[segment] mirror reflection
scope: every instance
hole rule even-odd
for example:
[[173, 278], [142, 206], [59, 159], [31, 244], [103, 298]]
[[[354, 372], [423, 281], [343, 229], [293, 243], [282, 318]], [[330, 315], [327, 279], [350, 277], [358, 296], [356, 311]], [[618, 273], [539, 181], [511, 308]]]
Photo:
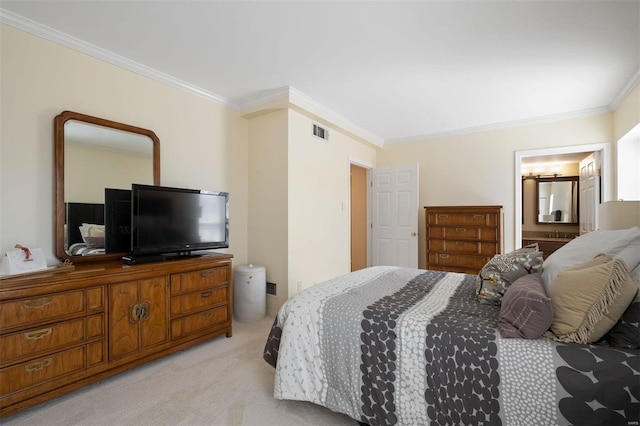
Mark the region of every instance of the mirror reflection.
[[538, 207], [537, 214], [537, 223], [570, 224], [578, 224], [578, 200], [579, 194], [577, 177], [557, 177], [553, 178], [536, 178]]
[[130, 230], [121, 219], [116, 227], [110, 226], [104, 219], [122, 216], [130, 216], [130, 191], [132, 183], [159, 185], [159, 142], [153, 131], [67, 111], [56, 118], [56, 252], [59, 257], [78, 261], [102, 256], [119, 255], [130, 251]]

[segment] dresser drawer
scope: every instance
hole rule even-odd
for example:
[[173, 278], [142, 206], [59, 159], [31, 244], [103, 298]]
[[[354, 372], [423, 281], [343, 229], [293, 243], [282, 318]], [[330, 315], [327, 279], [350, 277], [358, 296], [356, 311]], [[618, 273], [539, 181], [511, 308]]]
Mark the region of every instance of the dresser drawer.
[[428, 228], [428, 238], [433, 239], [466, 240], [498, 241], [498, 228], [488, 227], [462, 226], [452, 227], [432, 226]]
[[53, 321], [57, 319], [76, 314], [80, 314], [90, 310], [100, 309], [104, 307], [104, 300], [102, 288], [92, 288], [94, 289], [81, 290], [62, 293], [54, 293], [42, 296], [0, 303], [0, 329], [4, 329], [25, 326], [46, 321]]
[[196, 311], [222, 303], [226, 303], [228, 299], [228, 286], [223, 286], [204, 290], [179, 296], [175, 296], [171, 298], [171, 315], [175, 316]]
[[430, 239], [428, 242], [428, 249], [432, 251], [451, 253], [478, 254], [489, 256], [493, 256], [499, 248], [497, 243], [488, 242], [472, 241], [439, 240], [435, 239]]
[[444, 266], [432, 265], [428, 265], [428, 269], [436, 271], [462, 273], [474, 275], [478, 274], [480, 268], [468, 268], [461, 266]]
[[230, 320], [228, 307], [227, 305], [216, 308], [195, 314], [171, 321], [172, 338], [175, 339], [180, 338], [192, 333], [220, 324], [224, 323]]
[[85, 368], [85, 347], [82, 346], [49, 356], [30, 361], [0, 370], [1, 395], [3, 396], [41, 384], [46, 382], [81, 370]]
[[427, 220], [429, 225], [462, 225], [491, 226], [498, 226], [498, 213], [437, 213], [428, 213]]
[[454, 254], [433, 252], [429, 252], [428, 257], [428, 261], [430, 265], [451, 266], [460, 267], [472, 270], [480, 269], [490, 260], [492, 256], [461, 254]]
[[225, 267], [219, 267], [202, 270], [171, 275], [171, 295], [200, 290], [212, 287], [219, 284], [228, 283], [229, 278], [228, 273], [229, 268]]
[[104, 321], [103, 314], [67, 321], [29, 329], [16, 333], [8, 334], [0, 337], [0, 351], [3, 365], [24, 357], [82, 342], [104, 336]]

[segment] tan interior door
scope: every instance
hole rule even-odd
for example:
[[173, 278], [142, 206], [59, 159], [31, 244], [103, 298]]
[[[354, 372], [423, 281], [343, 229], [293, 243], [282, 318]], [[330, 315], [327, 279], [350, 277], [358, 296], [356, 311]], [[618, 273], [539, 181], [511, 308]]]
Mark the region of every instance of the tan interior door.
[[366, 195], [367, 191], [367, 170], [351, 163], [351, 194], [350, 198], [351, 212], [351, 271], [355, 271], [367, 267], [367, 199]]

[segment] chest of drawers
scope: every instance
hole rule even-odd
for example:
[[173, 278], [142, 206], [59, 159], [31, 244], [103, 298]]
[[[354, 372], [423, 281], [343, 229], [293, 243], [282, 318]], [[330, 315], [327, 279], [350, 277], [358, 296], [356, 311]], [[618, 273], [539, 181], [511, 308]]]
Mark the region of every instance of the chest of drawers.
[[0, 415], [5, 415], [30, 406], [222, 334], [232, 336], [232, 316], [231, 255], [212, 254], [202, 257], [128, 266], [118, 261], [80, 264], [70, 271], [22, 276], [0, 278]]
[[426, 261], [427, 269], [475, 274], [496, 254], [501, 253], [502, 249], [502, 206], [426, 206], [425, 210], [426, 230]]

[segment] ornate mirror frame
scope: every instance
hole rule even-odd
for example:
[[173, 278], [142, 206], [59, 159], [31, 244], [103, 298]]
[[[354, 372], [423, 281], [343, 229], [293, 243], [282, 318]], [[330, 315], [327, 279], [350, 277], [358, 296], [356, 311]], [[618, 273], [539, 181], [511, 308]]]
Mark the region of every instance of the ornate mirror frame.
[[117, 122], [70, 111], [65, 111], [54, 118], [54, 240], [56, 256], [63, 260], [68, 259], [73, 262], [91, 262], [118, 259], [125, 253], [98, 254], [87, 256], [78, 256], [70, 255], [65, 249], [65, 149], [65, 123], [72, 120], [118, 130], [148, 137], [153, 142], [153, 185], [160, 185], [160, 141], [153, 131]]

